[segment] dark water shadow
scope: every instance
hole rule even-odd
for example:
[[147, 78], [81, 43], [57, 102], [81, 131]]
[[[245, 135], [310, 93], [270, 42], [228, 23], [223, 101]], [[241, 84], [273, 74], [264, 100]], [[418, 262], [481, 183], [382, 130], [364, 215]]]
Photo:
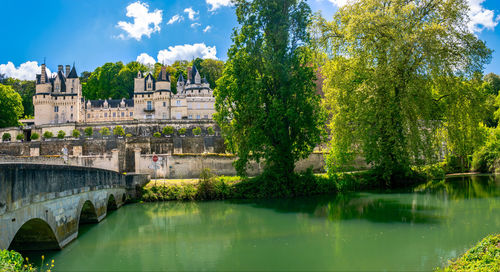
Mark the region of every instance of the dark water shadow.
[[435, 215], [436, 207], [427, 205], [401, 203], [397, 198], [378, 197], [374, 194], [346, 193], [335, 195], [288, 199], [258, 200], [230, 201], [236, 204], [249, 204], [254, 207], [270, 209], [280, 213], [302, 213], [307, 214], [312, 217], [323, 218], [331, 221], [354, 220], [365, 220], [376, 223], [393, 223], [416, 224], [438, 224], [443, 218], [439, 216]]

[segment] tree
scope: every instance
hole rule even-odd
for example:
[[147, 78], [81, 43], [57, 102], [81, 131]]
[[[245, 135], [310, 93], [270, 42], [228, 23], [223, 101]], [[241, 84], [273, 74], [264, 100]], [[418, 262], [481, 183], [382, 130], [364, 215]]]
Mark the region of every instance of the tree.
[[192, 131], [194, 135], [198, 136], [199, 134], [200, 136], [202, 131], [200, 127], [195, 127]]
[[165, 126], [162, 131], [164, 135], [169, 135], [173, 134], [174, 130], [175, 129], [171, 126]]
[[16, 135], [16, 139], [20, 141], [24, 140], [24, 134], [21, 133]]
[[180, 135], [185, 135], [186, 131], [186, 128], [180, 128], [178, 131]]
[[159, 132], [155, 132], [154, 134], [153, 132], [153, 137], [157, 138], [161, 137], [161, 133]]
[[18, 93], [14, 91], [12, 87], [1, 84], [0, 85], [0, 128], [5, 127], [17, 126], [19, 124], [18, 119], [22, 116], [24, 109], [22, 103], [22, 98]]
[[125, 131], [123, 127], [119, 125], [117, 126], [113, 129], [113, 134], [119, 136], [123, 136], [125, 135]]
[[200, 64], [200, 75], [204, 77], [206, 77], [209, 83], [211, 88], [214, 89], [217, 87], [216, 82], [222, 75], [222, 74], [224, 67], [224, 62], [219, 60], [209, 59], [204, 59]]
[[111, 134], [109, 128], [105, 127], [102, 127], [99, 131], [99, 133], [103, 136], [109, 136]]
[[57, 138], [61, 139], [65, 139], [64, 138], [66, 134], [63, 130], [59, 130], [57, 136]]
[[54, 136], [52, 132], [50, 131], [45, 131], [43, 134], [43, 136], [45, 139], [49, 139], [53, 137]]
[[93, 129], [92, 127], [88, 127], [84, 129], [84, 132], [87, 137], [92, 137], [93, 135]]
[[11, 134], [7, 132], [8, 133], [4, 133], [2, 136], [2, 140], [5, 141], [10, 141], [11, 139]]
[[[441, 101], [455, 96], [458, 83], [468, 80], [481, 71], [490, 58], [492, 52], [467, 27], [467, 4], [465, 0], [424, 0], [396, 1], [358, 0], [344, 6], [335, 14], [332, 22], [322, 22], [323, 36], [330, 59], [323, 68], [325, 79], [324, 91], [331, 118], [330, 128], [332, 132], [331, 152], [328, 158], [328, 170], [344, 170], [356, 157], [361, 156], [370, 164], [386, 184], [406, 177], [411, 174], [410, 165], [423, 164], [436, 158], [436, 149], [442, 144], [437, 139], [437, 130], [446, 122], [461, 122], [445, 115], [453, 111], [444, 111], [439, 105]], [[464, 96], [472, 95], [474, 88], [462, 88]], [[447, 129], [453, 132], [454, 126], [448, 125]], [[474, 122], [467, 122], [472, 126], [479, 126]]]
[[500, 76], [494, 73], [490, 73], [484, 76], [484, 81], [488, 83], [491, 87], [491, 90], [492, 94], [497, 95], [499, 94], [500, 88]]
[[29, 117], [34, 115], [33, 98], [36, 88], [35, 81], [31, 80], [22, 80], [11, 78], [4, 78], [0, 83], [6, 85], [10, 86], [21, 96], [22, 100], [23, 110], [24, 108], [23, 116]]
[[35, 132], [31, 134], [30, 139], [33, 140], [38, 140], [39, 138], [39, 134]]
[[221, 129], [230, 150], [236, 153], [238, 157], [234, 165], [239, 175], [246, 175], [247, 163], [264, 159], [266, 173], [271, 173], [276, 180], [285, 181], [292, 179], [296, 162], [300, 159], [306, 158], [321, 141], [324, 120], [320, 104], [320, 98], [315, 92], [315, 77], [310, 48], [310, 38], [306, 28], [311, 22], [311, 9], [304, 1], [298, 0], [240, 0], [235, 1], [237, 20], [241, 26], [233, 32], [233, 44], [228, 52], [228, 58], [222, 76], [218, 81], [215, 91], [217, 112], [215, 118]]
[[79, 138], [80, 136], [80, 131], [78, 129], [74, 129], [72, 132], [72, 136], [75, 138]]

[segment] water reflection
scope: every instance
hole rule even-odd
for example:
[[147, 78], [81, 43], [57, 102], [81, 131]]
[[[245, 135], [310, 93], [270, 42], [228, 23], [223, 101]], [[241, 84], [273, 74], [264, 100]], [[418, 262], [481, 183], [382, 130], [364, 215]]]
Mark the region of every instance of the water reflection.
[[478, 175], [476, 176], [463, 176], [451, 177], [441, 180], [435, 181], [431, 181], [415, 188], [415, 192], [433, 194], [442, 198], [455, 200], [460, 199], [485, 198], [496, 197], [500, 196], [500, 176], [492, 175]]

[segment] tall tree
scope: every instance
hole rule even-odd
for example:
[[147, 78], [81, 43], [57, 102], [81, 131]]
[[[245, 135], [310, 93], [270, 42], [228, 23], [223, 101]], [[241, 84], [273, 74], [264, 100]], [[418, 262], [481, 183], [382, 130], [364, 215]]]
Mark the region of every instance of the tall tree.
[[[398, 0], [394, 1], [360, 0], [341, 7], [331, 22], [323, 22], [324, 38], [331, 58], [324, 67], [326, 101], [332, 117], [330, 127], [332, 132], [331, 153], [328, 159], [329, 170], [342, 169], [358, 156], [363, 156], [388, 184], [395, 180], [404, 178], [411, 173], [410, 165], [423, 163], [422, 159], [432, 159], [439, 142], [435, 138], [436, 129], [443, 124], [443, 118], [448, 122], [460, 122], [439, 114], [438, 102], [455, 94], [452, 90], [462, 81], [472, 78], [474, 73], [482, 71], [484, 64], [490, 60], [491, 52], [484, 43], [468, 30], [468, 8], [466, 0]], [[475, 88], [461, 88], [465, 93], [473, 92]]]
[[33, 96], [36, 90], [35, 81], [29, 80], [22, 80], [11, 78], [5, 78], [2, 80], [0, 80], [0, 83], [11, 86], [21, 97], [24, 111], [22, 116], [33, 116], [34, 114], [33, 100]]
[[222, 74], [224, 67], [224, 62], [219, 60], [211, 59], [204, 59], [200, 64], [200, 74], [207, 79], [209, 83], [211, 88], [214, 89], [217, 87], [216, 82], [222, 75]]
[[24, 109], [23, 110], [22, 99], [21, 97], [11, 86], [0, 84], [0, 128], [7, 127], [16, 126], [19, 124], [18, 119], [22, 116]]
[[248, 162], [252, 160], [259, 161], [264, 158], [265, 170], [279, 180], [289, 180], [293, 176], [295, 164], [299, 159], [307, 157], [321, 140], [321, 133], [323, 126], [319, 96], [315, 92], [315, 75], [311, 60], [311, 51], [309, 47], [310, 38], [306, 30], [311, 21], [311, 9], [304, 1], [298, 0], [235, 0], [237, 20], [240, 25], [233, 33], [233, 44], [228, 52], [228, 58], [222, 77], [218, 80], [215, 92], [217, 113], [215, 117], [222, 130], [228, 145], [238, 156], [235, 167], [239, 175], [245, 175]]

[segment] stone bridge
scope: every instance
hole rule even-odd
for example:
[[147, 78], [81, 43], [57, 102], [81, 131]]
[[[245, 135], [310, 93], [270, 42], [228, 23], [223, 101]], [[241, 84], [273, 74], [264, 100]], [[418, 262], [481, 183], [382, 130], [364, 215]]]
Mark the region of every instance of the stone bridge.
[[61, 249], [78, 236], [79, 225], [87, 223], [97, 223], [106, 217], [108, 211], [119, 208], [126, 201], [126, 177], [118, 172], [94, 168], [59, 165], [25, 164], [0, 164], [0, 249], [30, 250], [55, 249]]

